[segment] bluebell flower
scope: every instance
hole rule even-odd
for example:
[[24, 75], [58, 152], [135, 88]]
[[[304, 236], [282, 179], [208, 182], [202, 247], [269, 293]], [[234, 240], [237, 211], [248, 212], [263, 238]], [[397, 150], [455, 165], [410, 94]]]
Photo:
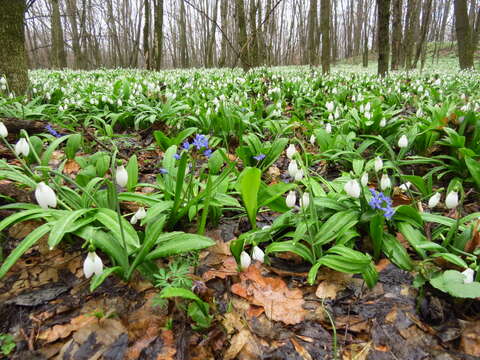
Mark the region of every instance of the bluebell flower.
[[265, 154], [259, 154], [259, 155], [252, 157], [256, 160], [259, 161], [263, 160], [266, 156]]
[[180, 160], [181, 157], [180, 154], [176, 154], [178, 153], [174, 154], [173, 156], [176, 160]]
[[391, 219], [395, 212], [395, 210], [392, 206], [392, 200], [381, 192], [377, 192], [377, 191], [373, 189], [369, 189], [373, 197], [372, 198], [369, 203], [370, 207], [375, 210], [382, 210], [386, 219]]
[[208, 148], [209, 141], [207, 137], [206, 136], [201, 134], [197, 134], [193, 142], [193, 145], [198, 149], [196, 150], [200, 150], [203, 148]]
[[189, 151], [187, 150], [189, 150], [191, 145], [190, 144], [188, 141], [185, 141], [182, 145], [182, 149]]
[[162, 168], [158, 171], [162, 174], [168, 174], [168, 170], [164, 168]]
[[50, 124], [47, 124], [45, 127], [45, 128], [49, 133], [57, 138], [60, 138], [62, 135], [57, 132]]
[[212, 150], [210, 149], [206, 149], [203, 154], [208, 158], [210, 158], [212, 154]]

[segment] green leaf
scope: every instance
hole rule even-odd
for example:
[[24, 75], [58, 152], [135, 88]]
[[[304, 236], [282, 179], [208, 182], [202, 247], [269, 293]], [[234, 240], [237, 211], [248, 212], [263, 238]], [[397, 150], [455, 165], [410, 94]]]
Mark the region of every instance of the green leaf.
[[310, 249], [306, 246], [298, 242], [290, 241], [284, 241], [282, 242], [275, 242], [269, 245], [266, 249], [266, 253], [267, 255], [274, 252], [291, 252], [297, 254], [305, 260], [313, 264], [315, 260], [313, 255]]
[[399, 223], [398, 226], [399, 229], [402, 234], [422, 258], [425, 259], [427, 255], [424, 250], [419, 245], [425, 244], [426, 240], [424, 235], [418, 230], [413, 228], [410, 224], [406, 223]]
[[469, 171], [469, 172], [473, 179], [477, 187], [477, 189], [480, 189], [480, 163], [470, 157], [466, 156], [465, 158], [465, 162]]
[[102, 273], [103, 274], [97, 275], [95, 274], [92, 279], [90, 285], [90, 292], [92, 292], [96, 290], [106, 279], [110, 275], [115, 272], [119, 272], [123, 269], [119, 266], [115, 266], [117, 267], [105, 268]]
[[322, 224], [316, 237], [314, 244], [317, 245], [323, 245], [333, 240], [351, 228], [358, 223], [359, 219], [359, 212], [352, 210], [348, 210], [346, 211], [338, 212], [330, 217], [326, 222]]
[[198, 302], [203, 302], [199, 297], [190, 290], [183, 288], [170, 287], [166, 287], [161, 291], [160, 296], [161, 298], [165, 298], [180, 297], [185, 299], [192, 300]]
[[41, 165], [44, 166], [48, 166], [50, 160], [53, 153], [61, 143], [65, 141], [71, 137], [73, 135], [69, 135], [59, 138], [55, 139], [48, 147], [43, 154], [41, 158]]
[[396, 265], [400, 268], [407, 271], [411, 271], [413, 267], [411, 259], [406, 250], [398, 240], [392, 235], [388, 233], [385, 233], [383, 243], [383, 251], [388, 258]]
[[249, 220], [253, 228], [256, 228], [256, 216], [258, 208], [257, 204], [258, 198], [258, 194], [260, 186], [261, 180], [261, 170], [257, 168], [248, 167], [240, 174], [239, 183], [239, 187], [242, 200], [246, 209]]
[[49, 248], [52, 249], [60, 243], [65, 234], [76, 230], [74, 224], [77, 219], [91, 211], [96, 209], [81, 209], [69, 213], [54, 225], [50, 233], [48, 241]]
[[374, 260], [378, 260], [381, 251], [383, 247], [384, 222], [384, 216], [380, 214], [376, 214], [370, 221], [370, 237], [372, 241], [374, 254]]
[[79, 149], [81, 144], [82, 139], [82, 135], [80, 134], [72, 134], [68, 139], [66, 144], [65, 153], [68, 159], [74, 159], [76, 153]]
[[32, 247], [40, 238], [49, 232], [51, 228], [54, 223], [47, 223], [38, 227], [34, 230], [22, 240], [18, 246], [13, 250], [3, 263], [0, 268], [0, 279], [4, 277], [8, 271], [26, 251]]
[[435, 253], [437, 254], [433, 254], [432, 257], [440, 257], [456, 265], [464, 268], [467, 269], [468, 267], [467, 263], [461, 258], [458, 256], [454, 254], [448, 253]]
[[418, 211], [418, 210], [414, 208], [411, 206], [406, 205], [403, 205], [399, 206], [395, 209], [394, 220], [407, 222], [412, 225], [416, 227], [422, 227], [423, 225], [423, 221], [422, 217]]
[[157, 242], [158, 246], [145, 257], [146, 260], [153, 260], [162, 257], [203, 249], [214, 245], [215, 243], [212, 239], [201, 235], [178, 232], [173, 235], [169, 234], [164, 234], [157, 238]]
[[129, 191], [135, 190], [134, 189], [138, 182], [138, 165], [137, 156], [133, 155], [129, 160], [126, 167], [126, 170], [128, 174], [127, 189]]
[[465, 278], [463, 274], [458, 271], [452, 270], [448, 270], [443, 273], [438, 275], [430, 280], [430, 284], [434, 287], [457, 298], [480, 298], [480, 282], [474, 282], [466, 284], [464, 282]]
[[[120, 225], [118, 222], [118, 216], [116, 212], [110, 209], [100, 208], [96, 216], [97, 220], [103, 224], [107, 230], [111, 232], [119, 244], [123, 247]], [[140, 244], [137, 232], [131, 225], [131, 224], [122, 217], [121, 219], [124, 232], [125, 240], [129, 253], [130, 253], [139, 248]]]

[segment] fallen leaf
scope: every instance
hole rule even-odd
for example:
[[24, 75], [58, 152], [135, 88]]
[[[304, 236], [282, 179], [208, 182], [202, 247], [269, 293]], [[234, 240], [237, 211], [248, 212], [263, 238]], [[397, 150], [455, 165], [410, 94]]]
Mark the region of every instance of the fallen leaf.
[[214, 269], [209, 270], [202, 275], [202, 279], [205, 281], [208, 281], [215, 278], [219, 278], [224, 279], [229, 276], [233, 276], [238, 275], [237, 264], [234, 257], [228, 257], [223, 261], [222, 265], [218, 270]]
[[293, 338], [290, 339], [290, 340], [298, 354], [305, 360], [313, 360], [312, 356], [310, 355], [306, 349]]
[[80, 315], [80, 316], [73, 318], [68, 324], [64, 325], [56, 325], [51, 328], [44, 331], [39, 334], [38, 337], [40, 340], [44, 340], [48, 343], [52, 342], [68, 337], [73, 332], [89, 324], [97, 322], [97, 318], [90, 315]]
[[345, 288], [343, 285], [327, 281], [323, 281], [318, 285], [315, 295], [319, 298], [324, 299], [326, 298], [335, 299], [337, 295], [337, 293]]
[[234, 284], [232, 287], [232, 292], [237, 295], [245, 298], [255, 305], [264, 307], [266, 316], [272, 320], [281, 321], [289, 325], [297, 324], [305, 319], [306, 312], [303, 308], [304, 301], [302, 291], [299, 289], [290, 290], [284, 281], [277, 277], [263, 277], [258, 264], [254, 264], [245, 271], [240, 274], [241, 283]]
[[78, 173], [80, 169], [80, 165], [73, 159], [69, 159], [65, 164], [63, 169], [63, 173], [69, 175]]
[[462, 351], [469, 355], [476, 356], [480, 356], [480, 322], [476, 321], [470, 323], [463, 329], [462, 334], [460, 347]]

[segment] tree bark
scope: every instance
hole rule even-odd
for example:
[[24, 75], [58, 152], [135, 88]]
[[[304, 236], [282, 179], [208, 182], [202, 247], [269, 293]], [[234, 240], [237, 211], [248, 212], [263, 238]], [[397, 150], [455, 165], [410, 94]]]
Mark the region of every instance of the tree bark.
[[[221, 23], [222, 29], [225, 34], [227, 34], [227, 25], [228, 7], [228, 3], [225, 1], [221, 1], [220, 7], [221, 17]], [[218, 66], [223, 68], [226, 64], [227, 56], [227, 38], [224, 36], [222, 36], [220, 57], [218, 62]]]
[[51, 16], [51, 27], [52, 55], [51, 57], [52, 67], [57, 68], [64, 68], [67, 66], [66, 55], [64, 45], [64, 36], [61, 21], [60, 15], [59, 0], [51, 0], [52, 13]]
[[68, 17], [70, 21], [72, 36], [72, 45], [74, 56], [75, 69], [81, 69], [85, 68], [85, 64], [80, 44], [80, 37], [78, 29], [77, 14], [77, 8], [75, 0], [66, 0], [67, 7]]
[[248, 60], [247, 35], [246, 24], [244, 0], [235, 0], [235, 14], [237, 22], [237, 42], [240, 49], [240, 59], [242, 67], [244, 71], [248, 71], [250, 67]]
[[432, 0], [425, 0], [424, 6], [422, 12], [422, 23], [420, 31], [420, 35], [419, 40], [417, 44], [416, 52], [413, 66], [415, 69], [422, 53], [423, 49], [430, 26], [432, 14]]
[[461, 70], [473, 68], [473, 46], [472, 39], [471, 30], [469, 22], [468, 12], [466, 0], [455, 0], [455, 25], [457, 38], [458, 48], [459, 62]]
[[145, 14], [145, 20], [143, 32], [143, 48], [145, 63], [146, 68], [150, 70], [151, 68], [150, 44], [150, 0], [144, 0]]
[[318, 34], [317, 25], [317, 10], [318, 4], [317, 0], [310, 0], [310, 6], [308, 18], [308, 44], [309, 64], [314, 66], [317, 62], [317, 52], [316, 54], [317, 46], [317, 38]]
[[17, 95], [24, 95], [28, 87], [28, 76], [27, 59], [25, 47], [24, 22], [24, 14], [26, 6], [25, 0], [0, 0], [0, 77], [5, 76], [8, 83], [9, 89]]
[[164, 0], [157, 0], [155, 4], [155, 44], [155, 67], [158, 72], [162, 66], [163, 54], [163, 27], [164, 5]]
[[392, 31], [392, 53], [391, 70], [398, 70], [399, 65], [400, 61], [401, 52], [402, 34], [402, 16], [403, 0], [394, 0], [393, 4]]
[[377, 7], [378, 15], [377, 14], [378, 27], [378, 74], [383, 77], [388, 73], [389, 63], [389, 34], [390, 12], [390, 0], [377, 0]]
[[179, 21], [180, 33], [180, 39], [179, 43], [180, 51], [180, 57], [181, 67], [183, 68], [187, 68], [188, 66], [187, 40], [186, 20], [185, 5], [183, 0], [181, 0], [180, 3], [180, 17]]
[[415, 30], [417, 26], [418, 18], [418, 4], [420, 0], [409, 0], [408, 3], [406, 21], [405, 28], [405, 32], [406, 36], [404, 46], [405, 61], [405, 65], [407, 69], [411, 69], [413, 65], [412, 59], [413, 51], [415, 44]]

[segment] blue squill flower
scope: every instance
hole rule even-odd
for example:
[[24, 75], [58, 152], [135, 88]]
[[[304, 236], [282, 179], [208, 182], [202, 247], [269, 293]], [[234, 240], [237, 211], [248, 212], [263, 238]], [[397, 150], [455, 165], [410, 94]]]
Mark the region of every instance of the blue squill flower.
[[390, 219], [394, 216], [395, 210], [392, 206], [392, 200], [381, 192], [377, 192], [377, 191], [373, 189], [369, 189], [373, 197], [372, 198], [369, 203], [370, 207], [375, 210], [379, 210], [383, 211], [384, 214], [383, 214], [386, 219]]
[[173, 156], [176, 160], [180, 160], [181, 157], [180, 154], [176, 154], [178, 153], [174, 154]]
[[207, 137], [206, 136], [201, 134], [197, 134], [193, 142], [193, 145], [198, 149], [196, 150], [200, 150], [203, 148], [208, 148], [209, 141]]
[[259, 154], [259, 155], [252, 157], [256, 160], [259, 161], [263, 160], [266, 156], [265, 154]]
[[189, 150], [191, 145], [190, 144], [188, 141], [185, 141], [182, 145], [182, 149], [189, 151], [187, 150]]
[[164, 168], [162, 168], [158, 171], [162, 174], [168, 174], [168, 170]]
[[60, 138], [62, 135], [57, 132], [50, 124], [47, 124], [45, 127], [45, 128], [49, 133], [57, 138]]
[[212, 154], [212, 150], [210, 149], [208, 149], [204, 151], [203, 155], [207, 157], [208, 158], [210, 158]]

